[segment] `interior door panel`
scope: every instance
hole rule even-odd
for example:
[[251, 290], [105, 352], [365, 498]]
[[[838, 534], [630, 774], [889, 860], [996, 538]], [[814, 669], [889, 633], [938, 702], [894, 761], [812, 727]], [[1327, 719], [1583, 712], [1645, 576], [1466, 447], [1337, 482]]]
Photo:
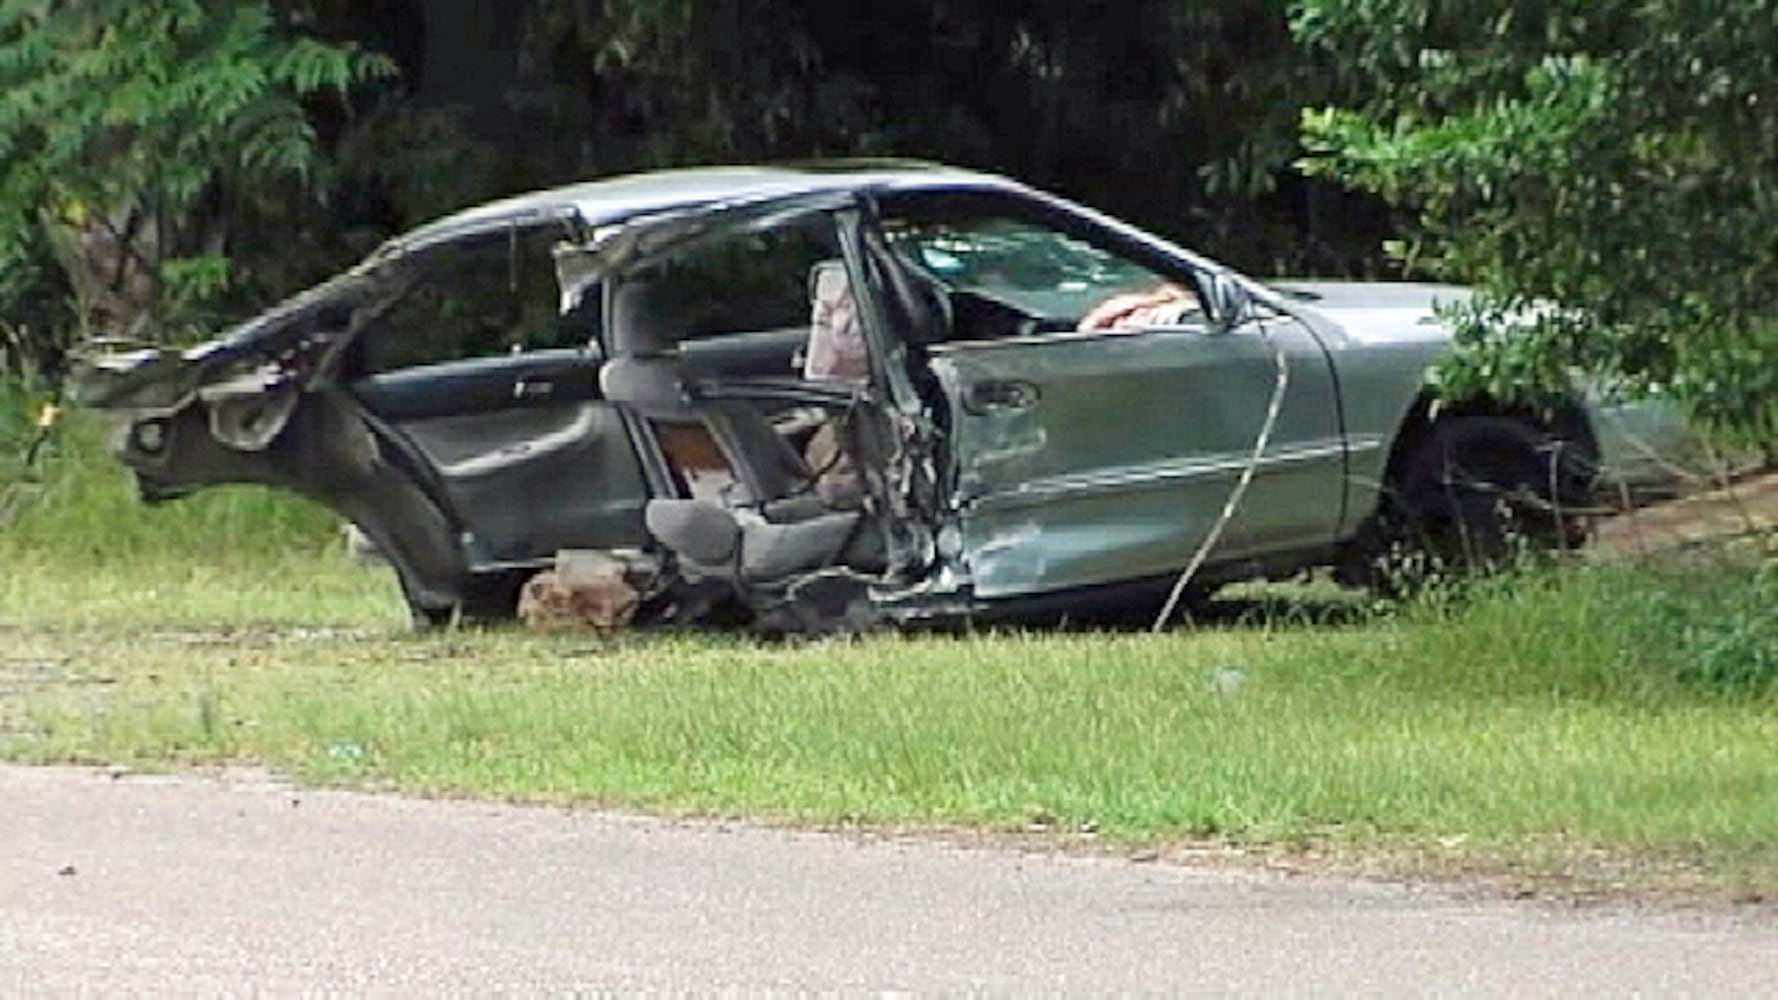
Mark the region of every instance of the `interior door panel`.
[[601, 358], [590, 350], [558, 349], [464, 360], [402, 369], [365, 378], [352, 387], [360, 402], [411, 444], [426, 461], [466, 533], [464, 551], [472, 570], [548, 562], [558, 549], [635, 547], [646, 541], [641, 512], [648, 495], [638, 460], [618, 412], [600, 398], [597, 379]]
[[468, 359], [395, 370], [367, 377], [354, 385], [354, 392], [380, 416], [389, 421], [409, 421], [462, 413], [536, 407], [577, 399], [597, 399], [600, 358], [595, 352], [577, 349], [555, 349]]
[[755, 332], [728, 333], [722, 336], [683, 341], [679, 346], [681, 362], [689, 374], [700, 375], [786, 377], [799, 372], [801, 360], [809, 338], [809, 327], [802, 326]]

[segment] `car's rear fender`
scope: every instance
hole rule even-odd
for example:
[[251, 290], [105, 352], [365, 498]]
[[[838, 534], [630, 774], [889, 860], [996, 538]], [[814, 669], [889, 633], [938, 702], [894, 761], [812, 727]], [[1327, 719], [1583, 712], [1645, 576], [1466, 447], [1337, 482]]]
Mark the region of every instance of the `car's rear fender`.
[[279, 433], [258, 449], [230, 446], [213, 432], [212, 405], [196, 399], [169, 413], [133, 417], [116, 448], [118, 457], [136, 473], [145, 501], [168, 500], [214, 484], [251, 483], [292, 491], [325, 505], [359, 527], [394, 566], [412, 610], [429, 619], [448, 615], [460, 603], [466, 572], [459, 534], [447, 509], [424, 486], [414, 463], [402, 460], [405, 444], [379, 428], [349, 396], [335, 389], [302, 392]]

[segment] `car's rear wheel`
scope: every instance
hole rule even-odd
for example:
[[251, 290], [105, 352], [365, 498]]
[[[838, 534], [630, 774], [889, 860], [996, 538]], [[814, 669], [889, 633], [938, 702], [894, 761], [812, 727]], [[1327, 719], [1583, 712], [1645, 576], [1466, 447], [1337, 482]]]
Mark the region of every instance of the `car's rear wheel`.
[[1413, 588], [1431, 577], [1491, 570], [1527, 551], [1546, 551], [1575, 545], [1584, 540], [1585, 467], [1574, 445], [1524, 420], [1494, 415], [1472, 415], [1447, 418], [1431, 425], [1393, 475], [1372, 521], [1354, 542], [1341, 572], [1344, 579], [1390, 593]]

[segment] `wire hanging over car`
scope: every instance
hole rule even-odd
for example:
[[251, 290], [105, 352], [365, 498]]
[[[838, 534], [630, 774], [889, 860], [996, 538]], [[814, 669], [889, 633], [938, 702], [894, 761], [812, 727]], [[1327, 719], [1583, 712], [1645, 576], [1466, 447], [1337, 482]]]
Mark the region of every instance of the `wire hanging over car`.
[[1164, 605], [1151, 627], [1151, 631], [1157, 633], [1165, 629], [1175, 613], [1190, 583], [1220, 539], [1243, 499], [1256, 473], [1277, 423], [1289, 381], [1288, 359], [1283, 347], [1272, 338], [1262, 321], [1259, 326], [1261, 340], [1271, 349], [1277, 372], [1274, 387], [1265, 417], [1248, 460], [1209, 532], [1201, 542], [1176, 580]]

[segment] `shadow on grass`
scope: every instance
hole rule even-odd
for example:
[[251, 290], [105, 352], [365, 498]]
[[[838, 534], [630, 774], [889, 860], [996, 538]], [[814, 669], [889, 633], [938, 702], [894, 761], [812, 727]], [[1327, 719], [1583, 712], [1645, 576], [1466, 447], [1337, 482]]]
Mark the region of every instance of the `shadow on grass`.
[[[1212, 628], [1265, 630], [1281, 628], [1354, 626], [1374, 620], [1385, 606], [1369, 594], [1319, 580], [1306, 583], [1246, 583], [1229, 586], [1209, 595], [1189, 595], [1172, 616], [1168, 629]], [[961, 626], [963, 630], [973, 627], [1011, 627], [1035, 631], [1065, 633], [1098, 632], [1132, 633], [1150, 631], [1166, 603], [1168, 587], [1152, 585], [1116, 588], [1102, 593], [1073, 593], [1051, 604], [1029, 603], [998, 609]]]

